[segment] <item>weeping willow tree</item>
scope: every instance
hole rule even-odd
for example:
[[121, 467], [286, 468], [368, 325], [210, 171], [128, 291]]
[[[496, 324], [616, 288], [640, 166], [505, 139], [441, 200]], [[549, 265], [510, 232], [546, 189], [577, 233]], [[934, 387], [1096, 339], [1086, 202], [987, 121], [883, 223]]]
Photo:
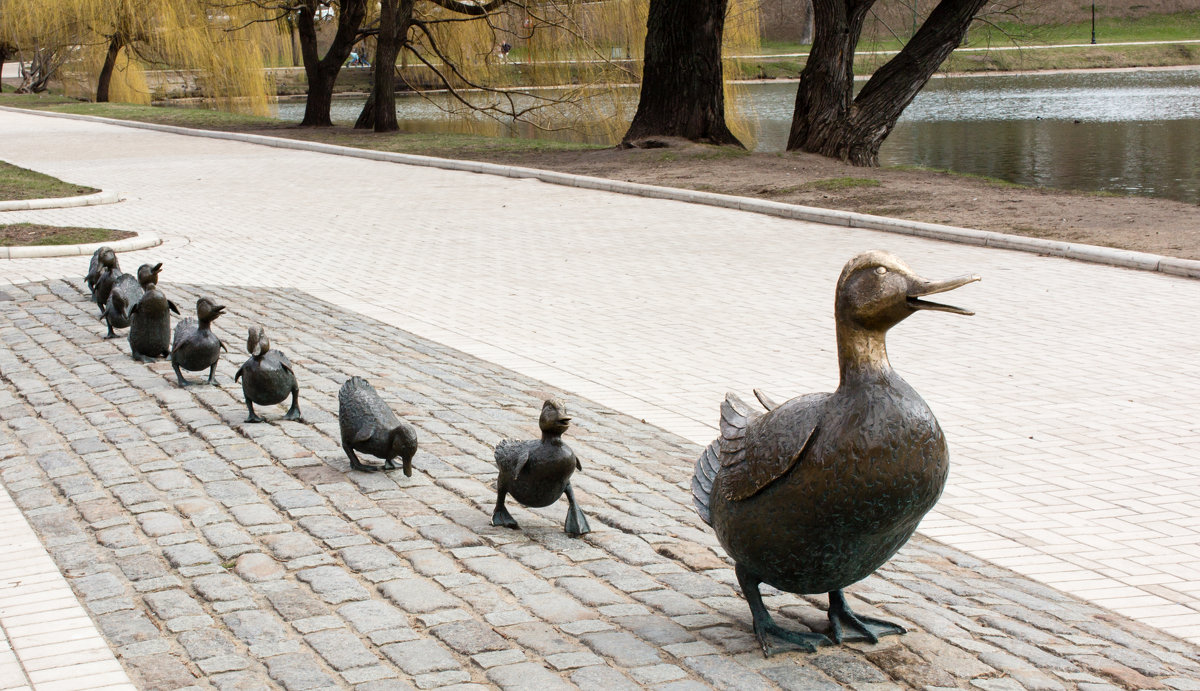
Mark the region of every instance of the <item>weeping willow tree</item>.
[[147, 71], [154, 71], [159, 83], [166, 79], [182, 80], [193, 85], [194, 91], [220, 109], [268, 115], [275, 91], [264, 68], [266, 61], [275, 61], [287, 47], [276, 26], [258, 21], [262, 11], [253, 6], [218, 9], [198, 0], [40, 0], [22, 3], [22, 11], [8, 22], [19, 50], [50, 46], [69, 56], [59, 69], [66, 93], [103, 102], [113, 100], [140, 103], [150, 102], [152, 87], [148, 86]]
[[[608, 0], [590, 3], [576, 0], [459, 2], [455, 0], [382, 0], [367, 24], [377, 40], [374, 86], [355, 127], [389, 132], [398, 128], [394, 100], [396, 85], [423, 93], [470, 129], [490, 119], [504, 123], [521, 122], [536, 130], [573, 129], [593, 139], [616, 142], [627, 125], [634, 109], [629, 90], [615, 87], [640, 82], [648, 14], [648, 0]], [[730, 53], [752, 53], [757, 46], [757, 31], [742, 31], [742, 20], [727, 47]], [[730, 0], [747, 26], [757, 26], [754, 0]]]

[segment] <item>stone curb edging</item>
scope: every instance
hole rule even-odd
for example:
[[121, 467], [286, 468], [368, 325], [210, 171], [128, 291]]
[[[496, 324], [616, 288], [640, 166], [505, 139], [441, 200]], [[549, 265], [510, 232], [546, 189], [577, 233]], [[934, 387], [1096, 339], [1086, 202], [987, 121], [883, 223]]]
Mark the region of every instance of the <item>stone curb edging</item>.
[[67, 208], [116, 203], [120, 201], [119, 195], [114, 191], [103, 191], [92, 194], [72, 197], [20, 200], [0, 201], [0, 211], [36, 210], [58, 208]]
[[145, 249], [162, 244], [162, 239], [153, 233], [139, 233], [136, 237], [110, 242], [93, 243], [77, 245], [54, 245], [34, 246], [0, 247], [0, 259], [18, 259], [89, 255], [102, 246], [109, 246], [116, 252], [124, 252]]
[[1068, 243], [995, 232], [920, 222], [690, 190], [671, 188], [550, 171], [480, 162], [438, 158], [420, 155], [385, 152], [269, 136], [206, 130], [72, 114], [29, 110], [0, 106], [0, 110], [87, 121], [192, 136], [239, 141], [275, 147], [421, 166], [518, 178], [533, 178], [546, 183], [743, 210], [773, 216], [826, 224], [896, 233], [952, 242], [1019, 251], [1200, 279], [1200, 261], [1078, 243]]

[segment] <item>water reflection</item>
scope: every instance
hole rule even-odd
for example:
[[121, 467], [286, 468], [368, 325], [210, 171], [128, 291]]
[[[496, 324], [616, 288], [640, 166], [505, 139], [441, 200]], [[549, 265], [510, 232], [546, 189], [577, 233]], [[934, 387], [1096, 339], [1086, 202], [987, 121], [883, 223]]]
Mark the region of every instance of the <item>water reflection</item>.
[[[880, 152], [883, 165], [918, 165], [996, 177], [1022, 184], [1164, 197], [1200, 204], [1200, 68], [1172, 70], [959, 77], [933, 80], [913, 101]], [[745, 84], [738, 105], [752, 116], [758, 151], [780, 151], [785, 146], [797, 86], [793, 83]], [[412, 95], [398, 98], [398, 115], [403, 129], [415, 132], [480, 131], [499, 136], [551, 137], [577, 141], [589, 139], [576, 131], [542, 132], [528, 126], [477, 122], [468, 124], [447, 119], [436, 104]], [[361, 107], [361, 100], [338, 100], [333, 113], [334, 121], [353, 122]], [[280, 117], [297, 121], [302, 118], [303, 103], [285, 103], [280, 105]], [[632, 114], [637, 95], [633, 88], [620, 95], [621, 108]], [[591, 135], [591, 141], [603, 141], [602, 135]]]

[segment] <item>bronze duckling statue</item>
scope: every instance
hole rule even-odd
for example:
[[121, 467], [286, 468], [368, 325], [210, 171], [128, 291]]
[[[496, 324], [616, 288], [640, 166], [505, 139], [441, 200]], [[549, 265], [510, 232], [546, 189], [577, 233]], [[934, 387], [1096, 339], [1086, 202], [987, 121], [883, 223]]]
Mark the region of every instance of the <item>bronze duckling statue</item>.
[[[344, 383], [339, 392], [339, 424], [343, 448], [350, 461], [352, 470], [373, 471], [395, 469], [394, 458], [402, 458], [404, 476], [412, 476], [412, 460], [417, 450], [417, 438], [415, 428], [399, 419], [368, 382], [360, 377], [354, 376]], [[383, 458], [385, 462], [382, 466], [366, 465], [361, 463], [356, 456], [356, 451]]]
[[221, 350], [226, 348], [219, 338], [211, 331], [211, 323], [224, 313], [225, 306], [216, 304], [208, 296], [202, 296], [196, 303], [197, 319], [187, 318], [176, 324], [173, 341], [169, 357], [180, 387], [184, 387], [190, 384], [182, 375], [181, 368], [191, 371], [209, 370], [208, 385], [215, 385], [215, 372], [219, 359]]
[[591, 531], [585, 516], [576, 502], [570, 480], [575, 470], [583, 470], [580, 461], [562, 439], [570, 421], [563, 403], [548, 399], [543, 406], [539, 421], [542, 436], [540, 440], [517, 441], [503, 440], [496, 447], [494, 457], [499, 473], [496, 504], [492, 518], [492, 525], [517, 529], [518, 525], [505, 506], [506, 495], [510, 494], [523, 505], [531, 507], [544, 507], [552, 504], [565, 494], [569, 504], [563, 531], [575, 538]]
[[132, 357], [138, 361], [151, 362], [160, 357], [167, 357], [170, 353], [170, 310], [179, 315], [179, 309], [157, 286], [157, 279], [162, 267], [161, 263], [154, 265], [144, 264], [138, 268], [138, 281], [144, 292], [138, 302], [131, 307], [130, 330], [128, 336]]
[[121, 270], [114, 250], [107, 246], [102, 246], [93, 254], [85, 281], [90, 289], [93, 301], [97, 304], [102, 314], [106, 308], [108, 297], [117, 280], [124, 275]]
[[[969, 311], [920, 299], [979, 280], [975, 275], [934, 282], [920, 277], [899, 259], [883, 251], [862, 253], [846, 264], [837, 283], [835, 310], [840, 382], [836, 392], [802, 395], [778, 406], [756, 391], [767, 412], [757, 413], [731, 393], [721, 407], [721, 434], [697, 460], [692, 484], [693, 502], [735, 564], [735, 573], [752, 612], [754, 631], [766, 656], [793, 645], [809, 651], [832, 642], [822, 634], [786, 630], [775, 623], [763, 604], [759, 586], [763, 582], [783, 591], [807, 594], [828, 592], [831, 635], [838, 642], [860, 640], [877, 642], [879, 636], [906, 633], [901, 625], [855, 614], [846, 603], [842, 589], [870, 575], [905, 544], [944, 489], [949, 467], [947, 444], [939, 424], [922, 398], [890, 367], [885, 348], [886, 331], [918, 310], [932, 310], [971, 315]], [[768, 636], [785, 642], [781, 648], [771, 645]]]
[[250, 423], [265, 422], [255, 413], [254, 404], [274, 405], [284, 401], [290, 392], [292, 398], [291, 407], [282, 419], [294, 421], [302, 420], [298, 404], [298, 385], [291, 363], [283, 353], [277, 350], [271, 350], [269, 339], [261, 326], [255, 325], [248, 329], [247, 348], [251, 356], [239, 369], [235, 375], [234, 381], [242, 380], [242, 390], [249, 414], [245, 422]]
[[138, 303], [145, 292], [136, 278], [130, 274], [121, 274], [113, 285], [108, 295], [101, 318], [106, 321], [108, 332], [104, 339], [111, 339], [116, 337], [115, 328], [125, 328], [130, 326], [132, 307]]

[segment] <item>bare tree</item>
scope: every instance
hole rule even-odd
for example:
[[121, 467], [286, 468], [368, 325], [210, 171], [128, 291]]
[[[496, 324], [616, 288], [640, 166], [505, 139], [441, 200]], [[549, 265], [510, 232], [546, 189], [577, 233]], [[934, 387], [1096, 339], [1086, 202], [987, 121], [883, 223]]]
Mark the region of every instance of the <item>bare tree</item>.
[[863, 166], [877, 166], [879, 147], [892, 130], [903, 111], [944, 61], [961, 42], [976, 14], [987, 4], [988, 0], [940, 0], [929, 16], [899, 53], [876, 71], [858, 95], [854, 95], [854, 54], [867, 16], [876, 0], [814, 0], [814, 42], [800, 81], [787, 149], [811, 152]]
[[728, 0], [650, 0], [645, 47], [644, 71], [638, 109], [621, 145], [629, 146], [638, 140], [653, 136], [672, 136], [715, 144], [743, 146], [727, 127], [725, 116], [721, 45]]

